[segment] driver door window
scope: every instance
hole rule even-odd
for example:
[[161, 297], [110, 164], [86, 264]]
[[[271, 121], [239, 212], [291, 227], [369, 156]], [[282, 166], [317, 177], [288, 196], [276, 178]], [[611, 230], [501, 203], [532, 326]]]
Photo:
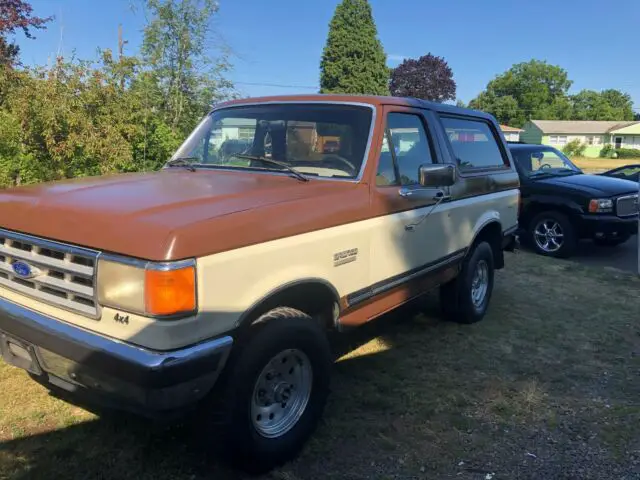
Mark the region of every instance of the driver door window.
[[387, 117], [387, 126], [383, 140], [383, 144], [377, 172], [376, 184], [380, 186], [391, 185], [419, 185], [419, 169], [420, 165], [433, 163], [430, 144], [422, 120], [418, 115], [402, 113], [389, 113]]

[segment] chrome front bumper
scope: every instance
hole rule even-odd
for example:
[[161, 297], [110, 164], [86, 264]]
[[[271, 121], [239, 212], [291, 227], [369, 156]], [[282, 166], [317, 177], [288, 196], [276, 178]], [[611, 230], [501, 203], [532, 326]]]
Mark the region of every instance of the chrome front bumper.
[[29, 371], [33, 377], [42, 383], [81, 395], [96, 396], [110, 404], [138, 411], [148, 410], [153, 417], [158, 412], [180, 409], [196, 403], [212, 389], [225, 364], [233, 344], [232, 337], [226, 336], [210, 340], [182, 349], [170, 351], [155, 351], [93, 333], [62, 322], [0, 298], [0, 351], [6, 362]]

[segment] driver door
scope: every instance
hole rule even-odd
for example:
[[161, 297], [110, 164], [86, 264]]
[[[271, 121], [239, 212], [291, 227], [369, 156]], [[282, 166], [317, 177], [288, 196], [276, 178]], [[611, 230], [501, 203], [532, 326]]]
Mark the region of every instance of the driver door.
[[429, 126], [428, 113], [421, 110], [387, 105], [385, 109], [385, 128], [382, 146], [378, 162], [375, 184], [372, 188], [373, 206], [379, 214], [372, 238], [371, 284], [376, 285], [402, 283], [409, 280], [447, 255], [448, 242], [446, 237], [448, 230], [446, 213], [442, 213], [441, 203], [448, 195], [448, 188], [431, 188], [421, 186], [419, 182], [419, 165], [438, 163], [438, 155], [433, 140], [435, 133]]

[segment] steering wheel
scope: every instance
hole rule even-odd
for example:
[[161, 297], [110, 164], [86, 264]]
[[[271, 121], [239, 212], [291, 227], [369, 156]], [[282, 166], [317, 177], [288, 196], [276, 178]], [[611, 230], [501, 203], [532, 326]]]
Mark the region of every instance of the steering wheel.
[[548, 168], [552, 168], [550, 164], [544, 163], [546, 164], [542, 164], [539, 168], [539, 169]]
[[356, 175], [358, 170], [351, 162], [344, 158], [340, 156], [336, 155], [329, 155], [331, 156], [324, 157], [322, 161], [324, 164], [324, 162], [331, 163], [333, 159], [334, 160], [337, 160], [344, 165], [345, 165], [350, 169], [352, 174]]

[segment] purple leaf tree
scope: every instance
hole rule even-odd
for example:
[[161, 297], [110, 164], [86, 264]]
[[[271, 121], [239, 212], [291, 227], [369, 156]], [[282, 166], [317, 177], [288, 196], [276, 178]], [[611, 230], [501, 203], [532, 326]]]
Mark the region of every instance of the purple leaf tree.
[[393, 96], [413, 97], [433, 101], [442, 102], [455, 99], [456, 93], [456, 84], [453, 78], [453, 73], [444, 58], [435, 56], [429, 53], [417, 59], [406, 59], [399, 66], [392, 70], [390, 86], [390, 91]]

